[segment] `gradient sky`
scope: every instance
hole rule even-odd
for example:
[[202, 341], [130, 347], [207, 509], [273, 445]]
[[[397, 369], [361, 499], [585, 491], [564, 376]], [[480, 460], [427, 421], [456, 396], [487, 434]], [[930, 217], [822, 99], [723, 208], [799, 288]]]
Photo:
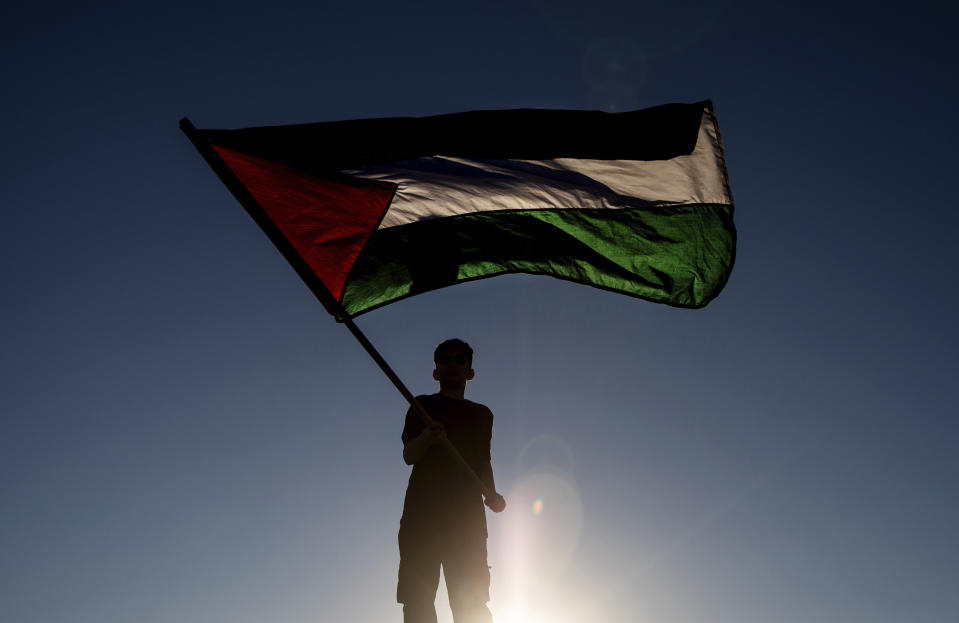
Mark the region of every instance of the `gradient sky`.
[[176, 128], [180, 116], [209, 129], [521, 107], [625, 110], [712, 98], [723, 134], [740, 235], [736, 267], [724, 292], [704, 310], [679, 310], [544, 277], [506, 276], [428, 293], [364, 315], [357, 321], [415, 393], [431, 393], [431, 348], [455, 335], [475, 345], [477, 375], [467, 394], [495, 412], [493, 468], [511, 507], [490, 519], [491, 607], [498, 623], [810, 623], [953, 623], [959, 619], [959, 467], [956, 194], [957, 11], [951, 3], [589, 2], [156, 3], [30, 3], [12, 0], [0, 9], [3, 78], [0, 201], [4, 217], [0, 428], [0, 620], [11, 623], [303, 623], [319, 621], [402, 621], [395, 599], [396, 535], [408, 470], [400, 457], [404, 402], [343, 327], [334, 322]]

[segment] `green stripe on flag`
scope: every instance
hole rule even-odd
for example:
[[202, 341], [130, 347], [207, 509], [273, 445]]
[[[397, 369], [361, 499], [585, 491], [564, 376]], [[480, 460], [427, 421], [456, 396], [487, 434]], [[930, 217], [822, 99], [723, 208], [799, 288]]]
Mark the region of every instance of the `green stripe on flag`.
[[349, 274], [341, 302], [351, 317], [405, 297], [461, 282], [511, 273], [548, 275], [675, 306], [693, 308], [703, 307], [718, 294], [727, 280], [734, 261], [736, 235], [732, 218], [733, 206], [718, 204], [698, 204], [657, 208], [578, 210], [574, 209], [484, 212], [430, 220], [379, 230], [372, 237]]

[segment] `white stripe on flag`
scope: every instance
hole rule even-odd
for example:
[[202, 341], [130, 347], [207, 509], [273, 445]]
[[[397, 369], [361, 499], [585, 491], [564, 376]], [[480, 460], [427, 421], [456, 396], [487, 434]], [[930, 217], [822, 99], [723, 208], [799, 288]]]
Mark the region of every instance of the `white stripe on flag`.
[[561, 158], [537, 161], [523, 160], [478, 160], [437, 156], [346, 171], [350, 175], [395, 183], [399, 188], [379, 228], [388, 228], [424, 220], [488, 211], [546, 209], [619, 209], [648, 206], [652, 207], [707, 203], [731, 205], [720, 139], [713, 115], [707, 109], [703, 116], [695, 149], [691, 154], [667, 160], [646, 161]]

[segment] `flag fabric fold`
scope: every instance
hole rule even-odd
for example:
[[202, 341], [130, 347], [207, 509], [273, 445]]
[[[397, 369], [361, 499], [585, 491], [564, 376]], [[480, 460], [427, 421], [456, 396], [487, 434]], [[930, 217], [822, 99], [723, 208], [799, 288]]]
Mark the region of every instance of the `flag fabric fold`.
[[258, 223], [270, 222], [270, 234], [302, 275], [308, 268], [351, 317], [412, 295], [466, 281], [512, 273], [547, 275], [679, 307], [700, 308], [712, 300], [725, 285], [734, 263], [736, 239], [732, 200], [718, 126], [709, 101], [692, 104], [673, 104], [627, 113], [545, 110], [478, 111], [422, 118], [389, 118], [227, 130], [197, 130], [195, 139], [209, 146], [256, 204]]

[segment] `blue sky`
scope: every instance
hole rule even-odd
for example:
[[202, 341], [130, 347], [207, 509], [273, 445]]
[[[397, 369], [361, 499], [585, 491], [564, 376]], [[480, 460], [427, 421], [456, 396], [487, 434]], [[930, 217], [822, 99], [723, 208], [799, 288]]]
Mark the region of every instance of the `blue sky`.
[[626, 110], [711, 97], [723, 132], [739, 234], [737, 264], [725, 291], [703, 311], [673, 309], [548, 278], [516, 276], [480, 281], [422, 295], [364, 315], [357, 321], [415, 393], [432, 393], [430, 351], [445, 337], [462, 336], [478, 350], [469, 395], [494, 411], [494, 471], [511, 507], [490, 519], [491, 607], [498, 623], [595, 621], [948, 623], [959, 619], [959, 470], [956, 373], [955, 194], [956, 9], [947, 3], [847, 4], [540, 2], [508, 3], [165, 3], [6, 4], [0, 12], [5, 130], [0, 146], [0, 204], [4, 213], [0, 479], [0, 619], [16, 623], [401, 621], [395, 602], [396, 533], [408, 471], [401, 458], [402, 399], [342, 327], [336, 325], [178, 131], [177, 120], [188, 115], [198, 127], [231, 127], [520, 107]]

